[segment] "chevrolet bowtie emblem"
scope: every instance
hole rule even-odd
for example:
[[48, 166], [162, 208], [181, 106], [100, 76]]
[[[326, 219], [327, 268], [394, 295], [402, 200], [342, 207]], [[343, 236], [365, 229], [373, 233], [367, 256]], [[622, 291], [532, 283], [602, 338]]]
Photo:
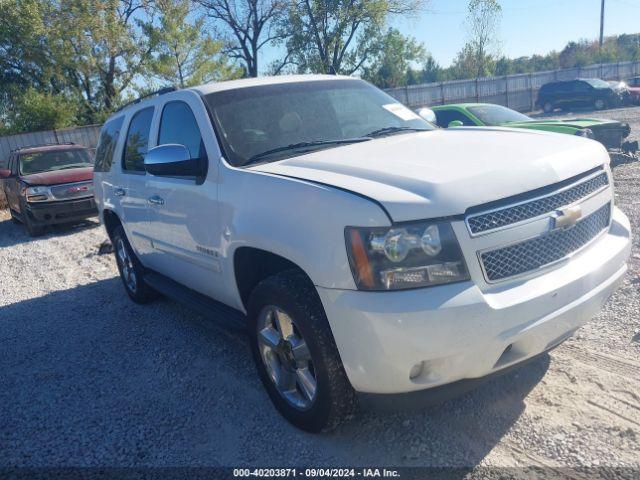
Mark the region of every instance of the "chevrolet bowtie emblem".
[[553, 214], [552, 219], [552, 230], [567, 228], [572, 226], [576, 224], [578, 220], [582, 217], [582, 211], [580, 206], [574, 206], [558, 210]]

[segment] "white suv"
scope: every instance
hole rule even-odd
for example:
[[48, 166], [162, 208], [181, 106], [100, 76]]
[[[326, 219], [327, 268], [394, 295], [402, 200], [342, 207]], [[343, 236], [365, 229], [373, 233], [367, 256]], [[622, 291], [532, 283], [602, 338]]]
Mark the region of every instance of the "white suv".
[[159, 293], [184, 302], [220, 321], [248, 329], [258, 372], [275, 406], [293, 424], [310, 431], [330, 428], [354, 412], [358, 400], [379, 405], [422, 404], [448, 390], [463, 388], [557, 346], [598, 311], [625, 274], [630, 247], [630, 225], [624, 214], [613, 206], [613, 187], [607, 152], [598, 142], [560, 134], [500, 128], [438, 129], [366, 81], [332, 76], [295, 76], [231, 81], [158, 94], [118, 110], [103, 127], [97, 152], [94, 180], [99, 213], [115, 248], [117, 263], [127, 293], [136, 302], [147, 302]]

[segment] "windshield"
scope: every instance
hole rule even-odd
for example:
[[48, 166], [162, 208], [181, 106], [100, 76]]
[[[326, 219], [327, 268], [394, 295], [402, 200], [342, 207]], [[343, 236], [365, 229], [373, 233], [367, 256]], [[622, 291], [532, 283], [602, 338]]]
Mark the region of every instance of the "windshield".
[[513, 122], [523, 122], [532, 120], [530, 117], [505, 107], [497, 105], [482, 105], [470, 107], [467, 109], [480, 120], [483, 124], [489, 126], [495, 126]]
[[610, 84], [605, 81], [600, 79], [594, 79], [585, 79], [584, 81], [591, 85], [592, 87], [600, 89], [601, 88], [610, 88]]
[[26, 175], [59, 170], [92, 166], [92, 159], [86, 149], [73, 149], [71, 150], [55, 150], [33, 153], [28, 153], [20, 155], [20, 173]]
[[383, 92], [361, 80], [339, 79], [254, 86], [212, 93], [204, 97], [211, 113], [228, 161], [237, 167], [259, 162], [269, 162], [321, 149], [334, 148], [341, 145], [369, 140], [377, 136], [399, 134], [417, 130], [433, 130], [433, 126]]

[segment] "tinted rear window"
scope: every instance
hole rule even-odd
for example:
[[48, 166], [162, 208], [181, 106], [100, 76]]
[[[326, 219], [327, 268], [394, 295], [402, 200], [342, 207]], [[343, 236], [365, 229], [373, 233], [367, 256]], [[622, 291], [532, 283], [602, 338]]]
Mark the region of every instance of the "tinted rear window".
[[120, 117], [110, 120], [104, 125], [101, 131], [99, 140], [95, 156], [95, 166], [94, 170], [100, 172], [107, 172], [111, 170], [115, 148], [123, 121], [125, 117], [121, 116]]

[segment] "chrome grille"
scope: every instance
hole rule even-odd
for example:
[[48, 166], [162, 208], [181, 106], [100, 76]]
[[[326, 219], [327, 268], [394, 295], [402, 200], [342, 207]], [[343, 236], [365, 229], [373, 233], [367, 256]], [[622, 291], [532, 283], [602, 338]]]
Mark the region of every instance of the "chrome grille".
[[566, 189], [545, 197], [534, 199], [530, 201], [473, 216], [467, 217], [467, 223], [472, 235], [486, 232], [540, 216], [585, 198], [608, 184], [608, 178], [606, 172], [602, 173], [583, 182]]
[[94, 192], [92, 181], [87, 181], [85, 182], [80, 182], [67, 184], [57, 185], [50, 188], [53, 197], [57, 200], [67, 200], [92, 197]]
[[563, 230], [556, 230], [541, 236], [499, 249], [481, 253], [480, 258], [487, 280], [493, 282], [529, 272], [553, 263], [570, 255], [584, 246], [601, 232], [609, 226], [611, 205], [608, 203], [570, 228]]

